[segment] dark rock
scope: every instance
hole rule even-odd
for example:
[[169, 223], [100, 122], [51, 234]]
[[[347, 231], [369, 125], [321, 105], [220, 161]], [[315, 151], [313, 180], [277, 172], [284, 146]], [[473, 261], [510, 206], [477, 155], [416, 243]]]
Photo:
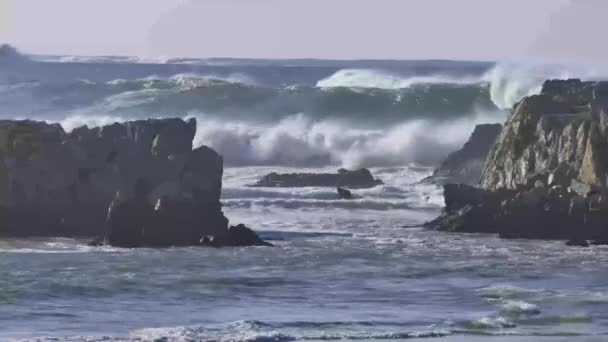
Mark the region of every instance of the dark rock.
[[[180, 119], [152, 119], [113, 124], [96, 128], [80, 127], [67, 134], [60, 125], [26, 120], [22, 121], [0, 120], [0, 213], [3, 219], [0, 223], [0, 236], [55, 236], [78, 237], [103, 236], [106, 243], [122, 247], [199, 245], [203, 236], [222, 236], [228, 231], [228, 221], [223, 214], [220, 199], [222, 185], [223, 163], [222, 157], [210, 148], [202, 146], [192, 150], [192, 143], [196, 129], [196, 120], [184, 121]], [[99, 239], [93, 245], [101, 243]]]
[[589, 245], [587, 241], [582, 239], [573, 239], [566, 242], [567, 247], [568, 246], [581, 247], [589, 247]]
[[119, 247], [132, 248], [140, 247], [144, 246], [144, 229], [153, 223], [154, 213], [152, 206], [146, 201], [145, 197], [139, 196], [126, 200], [122, 199], [120, 193], [117, 193], [115, 200], [112, 202], [108, 211], [108, 229], [106, 239], [110, 245]]
[[341, 169], [335, 174], [322, 173], [318, 174], [308, 173], [297, 173], [285, 174], [271, 173], [266, 175], [252, 186], [261, 187], [307, 187], [311, 186], [322, 187], [339, 187], [362, 188], [370, 188], [384, 183], [380, 180], [374, 178], [368, 169], [363, 168], [351, 171], [352, 170]]
[[105, 245], [105, 243], [104, 238], [97, 238], [87, 243], [87, 246], [92, 247], [99, 247]]
[[483, 124], [476, 126], [471, 136], [461, 149], [450, 154], [433, 173], [432, 178], [445, 178], [446, 182], [474, 185], [478, 184], [480, 179], [484, 164], [490, 149], [496, 140], [501, 131], [502, 127], [500, 124]]
[[607, 112], [608, 101], [604, 102], [604, 83], [569, 80], [546, 82], [540, 95], [528, 96], [516, 105], [490, 152], [481, 177], [480, 188], [449, 184], [444, 187], [446, 206], [440, 217], [427, 224], [431, 228], [460, 232], [491, 232], [505, 238], [524, 238], [569, 240], [576, 236], [576, 241], [587, 240], [608, 241], [608, 183], [608, 136], [602, 125], [602, 113]]
[[338, 187], [337, 188], [338, 197], [341, 199], [352, 199], [353, 197], [352, 192], [344, 188]]
[[210, 242], [212, 247], [233, 247], [256, 246], [273, 246], [272, 244], [261, 239], [254, 231], [242, 224], [236, 226], [232, 226], [223, 234], [214, 237]]

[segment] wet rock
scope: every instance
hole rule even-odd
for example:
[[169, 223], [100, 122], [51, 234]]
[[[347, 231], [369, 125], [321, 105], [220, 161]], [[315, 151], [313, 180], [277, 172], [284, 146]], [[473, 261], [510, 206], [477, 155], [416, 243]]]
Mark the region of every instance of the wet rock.
[[314, 186], [319, 187], [338, 187], [361, 188], [370, 188], [384, 183], [380, 180], [374, 178], [368, 169], [362, 168], [363, 169], [353, 170], [340, 169], [336, 174], [322, 173], [315, 174], [313, 173], [297, 173], [285, 174], [271, 173], [266, 175], [252, 186], [258, 187], [310, 187]]
[[568, 246], [579, 247], [589, 247], [589, 245], [587, 241], [582, 239], [573, 239], [566, 242], [567, 247]]
[[352, 199], [353, 197], [352, 192], [344, 188], [338, 187], [337, 188], [338, 197], [341, 199]]
[[212, 239], [208, 240], [213, 247], [234, 247], [257, 246], [273, 246], [272, 244], [260, 238], [254, 231], [242, 224], [236, 226], [232, 226], [223, 234], [216, 236]]

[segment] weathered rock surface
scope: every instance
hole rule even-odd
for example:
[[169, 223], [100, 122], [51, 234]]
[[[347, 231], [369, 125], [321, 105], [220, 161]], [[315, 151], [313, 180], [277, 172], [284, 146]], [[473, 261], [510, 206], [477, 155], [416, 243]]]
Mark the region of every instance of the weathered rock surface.
[[0, 207], [3, 213], [0, 223], [0, 236], [103, 236], [108, 244], [125, 247], [195, 245], [205, 236], [220, 236], [228, 231], [228, 221], [222, 213], [220, 200], [223, 168], [223, 159], [216, 152], [204, 146], [192, 150], [192, 143], [196, 129], [196, 120], [184, 121], [180, 119], [155, 119], [121, 123], [95, 128], [81, 127], [67, 133], [58, 125], [32, 121], [0, 121]]
[[503, 238], [527, 238], [560, 239], [575, 241], [589, 240], [608, 241], [608, 84], [604, 82], [583, 82], [579, 80], [552, 80], [545, 82], [541, 94], [527, 97], [515, 106], [490, 152], [481, 177], [480, 188], [449, 184], [444, 187], [446, 206], [442, 215], [428, 224], [433, 228], [458, 232], [480, 232], [497, 233]]
[[362, 168], [363, 169], [353, 170], [339, 169], [336, 174], [322, 173], [315, 174], [313, 173], [295, 173], [285, 174], [271, 173], [266, 175], [252, 186], [257, 187], [307, 187], [311, 186], [322, 187], [338, 187], [361, 188], [370, 188], [384, 183], [380, 180], [374, 178], [368, 169]]
[[437, 179], [447, 183], [460, 183], [472, 185], [479, 184], [484, 165], [490, 150], [500, 133], [502, 128], [501, 124], [482, 124], [476, 126], [470, 138], [461, 149], [450, 154], [448, 156], [434, 172], [430, 179]]

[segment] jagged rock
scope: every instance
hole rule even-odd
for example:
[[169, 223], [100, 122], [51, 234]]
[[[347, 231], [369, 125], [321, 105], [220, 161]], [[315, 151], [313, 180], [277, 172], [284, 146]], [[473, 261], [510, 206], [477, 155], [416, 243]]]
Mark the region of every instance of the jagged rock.
[[347, 189], [339, 187], [337, 187], [337, 188], [338, 197], [341, 199], [352, 199], [353, 197], [352, 192]]
[[344, 187], [357, 188], [370, 188], [384, 183], [380, 180], [374, 178], [368, 169], [363, 168], [351, 171], [352, 170], [341, 169], [335, 174], [321, 173], [317, 174], [307, 173], [297, 173], [285, 174], [271, 173], [266, 175], [252, 186], [258, 187], [306, 187], [310, 186], [325, 187]]
[[489, 154], [486, 165], [483, 170], [479, 189], [458, 185], [445, 185], [444, 192], [446, 207], [441, 216], [427, 225], [434, 228], [458, 232], [494, 232], [505, 238], [527, 238], [608, 241], [608, 183], [608, 137], [602, 127], [602, 115], [608, 108], [606, 98], [606, 82], [582, 82], [578, 80], [554, 80], [545, 82], [541, 94], [527, 97], [516, 105]]
[[186, 122], [180, 119], [152, 119], [113, 124], [96, 128], [79, 127], [67, 134], [60, 125], [41, 122], [0, 120], [0, 213], [4, 217], [0, 224], [0, 236], [103, 236], [95, 244], [105, 241], [109, 244], [122, 247], [199, 245], [202, 237], [225, 235], [228, 229], [228, 220], [224, 217], [220, 201], [223, 167], [223, 160], [214, 150], [204, 146], [191, 150], [197, 122], [193, 119]]
[[461, 149], [450, 154], [433, 173], [429, 180], [441, 178], [445, 178], [446, 182], [457, 183], [462, 183], [472, 185], [478, 184], [481, 176], [481, 173], [490, 149], [496, 140], [501, 131], [502, 127], [500, 124], [482, 124], [476, 126], [471, 136]]
[[228, 247], [251, 246], [273, 246], [272, 244], [261, 239], [254, 231], [242, 224], [230, 227], [224, 234], [216, 236], [212, 239], [208, 239], [207, 243], [214, 247]]
[[161, 157], [166, 157], [170, 155], [174, 155], [188, 152], [192, 150], [192, 143], [196, 130], [196, 122], [194, 119], [190, 119], [185, 126], [183, 121], [178, 119], [173, 119], [157, 129], [157, 132], [152, 142], [151, 150], [154, 155]]

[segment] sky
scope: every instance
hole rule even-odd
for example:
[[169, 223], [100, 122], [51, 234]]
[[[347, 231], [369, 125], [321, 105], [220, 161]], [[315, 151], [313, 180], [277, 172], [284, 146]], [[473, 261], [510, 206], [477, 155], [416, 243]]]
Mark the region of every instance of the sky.
[[601, 44], [603, 15], [608, 12], [608, 1], [600, 0], [257, 0], [0, 0], [0, 43], [8, 43], [28, 53], [80, 55], [134, 55], [146, 57], [235, 57], [258, 58], [324, 58], [347, 59], [371, 58], [394, 59], [422, 59], [515, 60], [524, 59], [567, 60], [579, 62], [608, 60], [608, 44]]

